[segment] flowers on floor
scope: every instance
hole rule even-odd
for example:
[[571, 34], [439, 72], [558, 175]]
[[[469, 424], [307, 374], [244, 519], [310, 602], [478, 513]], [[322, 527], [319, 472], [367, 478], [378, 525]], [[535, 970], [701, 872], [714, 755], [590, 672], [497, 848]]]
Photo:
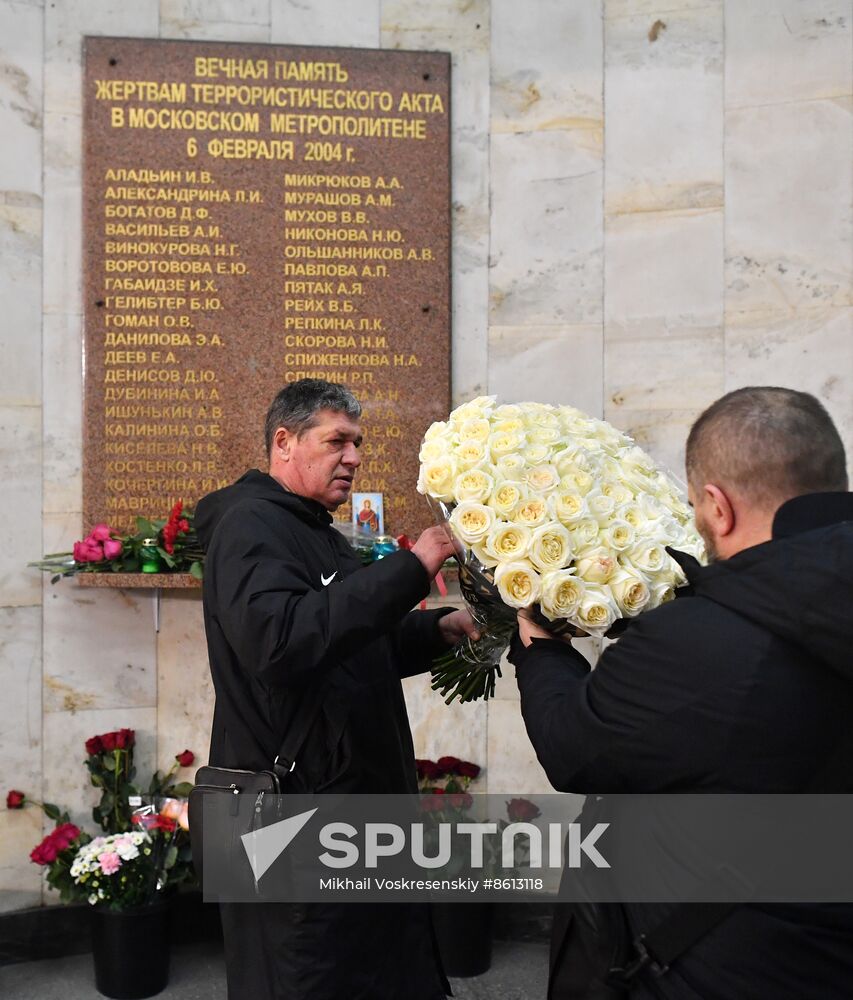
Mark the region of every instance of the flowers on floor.
[[467, 402], [427, 430], [421, 448], [418, 490], [427, 497], [439, 521], [447, 524], [456, 542], [462, 588], [484, 637], [440, 661], [434, 670], [434, 687], [462, 701], [493, 695], [497, 663], [514, 629], [517, 610], [525, 609], [556, 634], [571, 628], [578, 635], [605, 636], [620, 619], [630, 619], [671, 599], [685, 575], [667, 550], [668, 546], [700, 557], [704, 549], [679, 486], [627, 434], [572, 407], [533, 403], [499, 405], [493, 395]]
[[155, 771], [144, 794], [134, 782], [136, 773], [134, 764], [135, 730], [124, 728], [91, 737], [85, 741], [86, 764], [91, 784], [102, 792], [91, 816], [102, 832], [94, 838], [71, 821], [68, 811], [48, 802], [38, 802], [17, 789], [7, 792], [7, 809], [21, 809], [31, 804], [39, 807], [56, 825], [30, 853], [31, 860], [45, 869], [47, 884], [59, 892], [62, 902], [83, 901], [116, 909], [139, 905], [154, 899], [158, 893], [194, 878], [188, 830], [187, 799], [192, 783], [175, 780], [180, 769], [194, 764], [194, 754], [187, 749], [176, 755], [166, 772]]

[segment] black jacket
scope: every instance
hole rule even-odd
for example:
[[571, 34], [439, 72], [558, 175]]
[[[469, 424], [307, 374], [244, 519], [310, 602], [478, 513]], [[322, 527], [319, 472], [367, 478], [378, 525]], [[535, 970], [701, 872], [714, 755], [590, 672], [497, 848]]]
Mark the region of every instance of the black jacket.
[[[526, 650], [516, 641], [512, 651], [527, 730], [538, 757], [555, 789], [579, 793], [724, 792], [800, 792], [811, 789], [814, 774], [825, 773], [823, 791], [853, 791], [853, 759], [837, 759], [828, 771], [823, 770], [836, 753], [853, 713], [853, 494], [825, 494], [797, 498], [782, 506], [774, 521], [773, 540], [704, 568], [685, 558], [691, 593], [633, 621], [619, 642], [605, 650], [594, 672], [576, 650], [556, 640], [535, 640]], [[853, 979], [853, 907], [849, 906], [742, 906], [674, 963], [668, 975], [633, 989], [631, 996], [697, 1000], [761, 997], [767, 1000], [848, 997]], [[564, 984], [571, 978], [565, 957], [584, 950], [582, 923], [565, 908], [558, 916], [552, 951], [552, 998], [575, 996]], [[665, 910], [647, 905], [627, 907], [635, 932], [645, 932], [660, 922]]]
[[[286, 730], [310, 688], [319, 684], [324, 690], [321, 707], [292, 775], [292, 791], [319, 792], [405, 793], [417, 791], [412, 741], [400, 678], [427, 670], [433, 657], [445, 649], [436, 625], [442, 612], [409, 611], [428, 593], [430, 582], [418, 558], [401, 551], [365, 568], [321, 505], [286, 491], [268, 475], [253, 469], [232, 485], [200, 500], [194, 523], [205, 551], [204, 614], [211, 672], [216, 696], [209, 763], [249, 769], [270, 768]], [[283, 998], [393, 1000], [404, 995], [427, 1000], [443, 995], [443, 978], [437, 966], [425, 908], [390, 905], [314, 905], [294, 908], [246, 905], [223, 907], [230, 997]]]

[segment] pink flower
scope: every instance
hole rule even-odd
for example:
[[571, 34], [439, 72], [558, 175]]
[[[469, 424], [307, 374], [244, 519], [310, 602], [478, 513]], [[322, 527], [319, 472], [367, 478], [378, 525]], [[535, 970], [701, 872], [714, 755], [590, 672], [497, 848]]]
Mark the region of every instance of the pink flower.
[[123, 548], [121, 541], [113, 539], [104, 540], [103, 547], [104, 555], [106, 559], [111, 560], [120, 556]]
[[88, 562], [98, 562], [103, 560], [104, 556], [103, 548], [99, 542], [88, 539], [81, 542], [75, 542], [73, 549], [73, 557], [75, 561], [83, 563]]
[[99, 855], [98, 859], [102, 872], [106, 875], [113, 875], [121, 866], [121, 860], [118, 854], [114, 852], [106, 852]]
[[185, 831], [189, 831], [188, 808], [188, 802], [184, 802], [181, 808], [181, 811], [178, 820], [178, 825]]
[[102, 542], [109, 540], [113, 532], [111, 528], [106, 523], [98, 523], [91, 531], [87, 540], [90, 540]]

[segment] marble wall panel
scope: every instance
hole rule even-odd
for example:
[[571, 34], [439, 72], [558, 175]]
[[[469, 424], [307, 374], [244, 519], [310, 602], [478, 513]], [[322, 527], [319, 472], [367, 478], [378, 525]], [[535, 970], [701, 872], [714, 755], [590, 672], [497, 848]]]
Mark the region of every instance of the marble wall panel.
[[662, 15], [666, 24], [653, 42], [649, 31], [655, 15], [645, 14], [606, 20], [605, 28], [605, 138], [607, 155], [605, 209], [608, 214], [722, 206], [723, 194], [722, 130], [723, 126], [723, 25], [722, 0], [694, 10], [673, 10]]
[[605, 19], [611, 19], [638, 16], [651, 16], [650, 26], [659, 17], [665, 18], [669, 13], [694, 10], [706, 7], [710, 5], [718, 6], [718, 0], [668, 0], [664, 3], [659, 0], [604, 0], [604, 13]]
[[0, 405], [37, 405], [41, 399], [41, 363], [39, 337], [41, 317], [42, 251], [41, 240], [42, 212], [40, 195], [9, 191], [0, 193], [0, 259], [4, 263], [0, 275], [0, 300], [4, 305], [0, 329]]
[[497, 394], [500, 400], [507, 402], [531, 400], [544, 403], [573, 405], [588, 413], [600, 417], [602, 413], [602, 329], [599, 323], [577, 326], [492, 326], [489, 332], [489, 393]]
[[197, 40], [215, 40], [239, 42], [268, 42], [270, 34], [270, 0], [159, 0], [159, 19], [160, 37]]
[[137, 779], [146, 786], [155, 766], [156, 750], [156, 708], [124, 708], [118, 707], [68, 712], [51, 712], [44, 716], [44, 781], [43, 792], [45, 799], [69, 810], [72, 821], [93, 832], [91, 810], [99, 799], [98, 790], [91, 786], [84, 762], [86, 757], [85, 742], [91, 736], [126, 727], [136, 731], [135, 763]]
[[748, 385], [767, 384], [785, 386], [813, 393], [824, 403], [839, 428], [848, 454], [848, 465], [853, 452], [853, 307], [804, 311], [790, 316], [746, 315], [728, 323], [726, 331], [726, 391]]
[[549, 325], [579, 325], [602, 321], [602, 160], [599, 132], [578, 130], [493, 135], [491, 146], [492, 211], [491, 234], [490, 321], [492, 326]]
[[[36, 807], [29, 807], [22, 810], [9, 811], [4, 808], [0, 811], [0, 913], [13, 911], [39, 905], [42, 898], [42, 870], [30, 861], [29, 854], [42, 838], [42, 812]], [[40, 790], [30, 788], [31, 793], [38, 798]]]
[[516, 0], [493, 0], [491, 7], [491, 127], [493, 132], [515, 132], [545, 129], [602, 129], [602, 0], [581, 0], [568, 4], [560, 0], [542, 0], [527, 7], [521, 18]]
[[83, 711], [152, 708], [157, 704], [156, 635], [154, 631], [154, 590], [82, 589], [72, 580], [62, 580], [45, 592], [44, 681], [44, 715], [58, 714], [65, 716]]
[[159, 0], [62, 0], [45, 6], [44, 50], [45, 54], [44, 79], [45, 110], [80, 115], [82, 110], [82, 40], [85, 35], [124, 37], [159, 37]]
[[[82, 173], [82, 125], [80, 116], [49, 113], [45, 115], [44, 138], [44, 225], [43, 309], [45, 313], [82, 313], [82, 220], [81, 197]], [[81, 342], [67, 344], [64, 348], [79, 358], [83, 355]]]
[[[429, 674], [404, 679], [403, 686], [414, 741], [416, 757], [436, 760], [438, 757], [450, 755], [474, 762], [486, 770], [486, 738], [488, 709], [487, 704], [481, 701], [460, 705], [457, 701], [447, 706], [437, 692], [431, 691]], [[489, 775], [485, 774], [477, 781], [476, 791], [485, 791]]]
[[40, 195], [41, 187], [40, 167], [41, 158], [43, 10], [3, 0], [0, 4], [0, 133], [3, 137], [3, 151], [0, 155], [0, 189]]
[[452, 381], [454, 406], [483, 392], [487, 382], [489, 202], [489, 57], [490, 35], [489, 6], [487, 0], [442, 0], [427, 5], [411, 0], [381, 0], [381, 44], [383, 48], [442, 51], [451, 53], [452, 266]]
[[380, 0], [272, 0], [270, 41], [281, 44], [306, 45], [321, 45], [378, 48], [380, 39]]
[[[52, 313], [43, 317], [43, 510], [47, 513], [66, 512], [80, 510], [82, 502], [81, 458], [82, 454], [82, 317], [78, 314]], [[77, 536], [64, 542], [69, 545]]]
[[853, 61], [850, 54], [853, 37], [853, 20], [849, 0], [731, 0], [725, 3], [726, 61], [725, 84], [727, 109], [783, 102], [832, 98], [849, 94], [853, 88]]
[[510, 700], [494, 700], [489, 702], [488, 753], [488, 793], [493, 794], [511, 793], [522, 796], [553, 791], [545, 773], [538, 761], [526, 732], [518, 703]]
[[0, 522], [8, 527], [0, 556], [0, 607], [16, 607], [40, 604], [41, 588], [37, 574], [26, 568], [27, 561], [40, 557], [41, 533], [41, 407], [35, 406], [0, 406], [0, 480], [5, 484], [0, 494]]
[[185, 749], [190, 749], [197, 756], [193, 769], [207, 763], [213, 713], [214, 695], [209, 668], [200, 593], [175, 591], [164, 591], [161, 603], [160, 630], [157, 640], [158, 695], [157, 704], [158, 761], [161, 767], [168, 765], [172, 757]]
[[853, 134], [850, 97], [740, 109], [726, 114], [726, 319], [738, 313], [776, 312], [782, 318], [795, 310], [843, 306], [851, 303], [851, 276], [853, 272], [853, 242], [851, 238], [851, 207], [853, 203]]

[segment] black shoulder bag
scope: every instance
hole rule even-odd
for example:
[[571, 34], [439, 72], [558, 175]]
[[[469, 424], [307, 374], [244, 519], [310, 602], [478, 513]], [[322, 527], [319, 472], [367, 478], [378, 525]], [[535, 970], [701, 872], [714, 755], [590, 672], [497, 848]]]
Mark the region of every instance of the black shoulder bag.
[[[271, 820], [264, 803], [265, 797], [269, 795], [268, 805], [274, 805], [276, 796], [286, 791], [286, 779], [295, 767], [298, 756], [317, 717], [326, 686], [319, 684], [308, 693], [287, 731], [278, 753], [268, 770], [255, 771], [203, 765], [196, 773], [194, 786], [189, 795], [188, 818], [193, 863], [199, 882], [203, 886], [204, 844], [204, 804], [214, 799], [217, 803], [217, 814], [221, 815], [222, 802], [230, 798], [229, 814], [235, 818], [235, 829], [228, 831], [228, 844], [216, 845], [224, 851], [219, 860], [236, 850], [240, 835], [267, 823]], [[254, 798], [249, 815], [244, 818], [245, 809], [240, 809], [241, 795]]]

